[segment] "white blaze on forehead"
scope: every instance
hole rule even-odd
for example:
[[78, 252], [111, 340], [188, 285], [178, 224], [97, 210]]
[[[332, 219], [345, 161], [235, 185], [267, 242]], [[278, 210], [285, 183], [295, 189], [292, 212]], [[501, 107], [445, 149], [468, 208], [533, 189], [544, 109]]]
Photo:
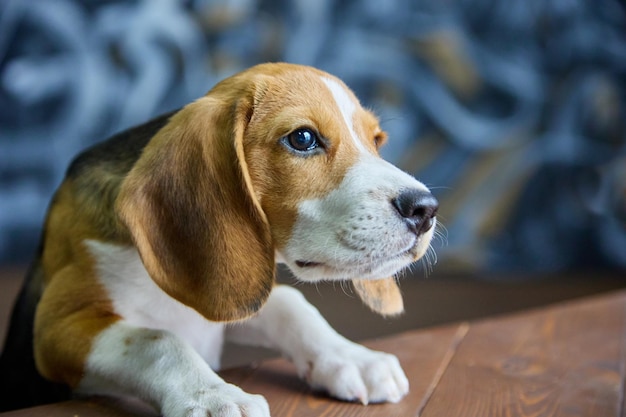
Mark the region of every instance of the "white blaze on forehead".
[[359, 151], [363, 152], [367, 152], [367, 150], [358, 137], [354, 129], [353, 122], [353, 115], [356, 109], [356, 104], [353, 98], [348, 93], [345, 88], [336, 81], [327, 77], [322, 77], [322, 80], [331, 92], [336, 103], [343, 117], [345, 123], [350, 133], [352, 140]]

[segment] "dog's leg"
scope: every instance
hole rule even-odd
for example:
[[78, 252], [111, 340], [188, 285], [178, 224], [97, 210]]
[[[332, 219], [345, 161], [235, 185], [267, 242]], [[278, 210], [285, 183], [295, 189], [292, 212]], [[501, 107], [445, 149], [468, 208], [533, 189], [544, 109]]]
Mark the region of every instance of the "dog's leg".
[[229, 325], [226, 334], [227, 339], [239, 343], [263, 346], [277, 349], [293, 361], [301, 377], [305, 378], [314, 388], [321, 388], [338, 398], [350, 401], [357, 400], [365, 404], [369, 402], [399, 401], [408, 391], [408, 381], [402, 370], [396, 357], [385, 353], [373, 351], [346, 339], [331, 328], [315, 307], [308, 303], [300, 292], [288, 286], [275, 286], [267, 302], [258, 315], [246, 321]]
[[135, 327], [123, 322], [117, 322], [102, 332], [96, 339], [93, 345], [86, 365], [85, 374], [77, 388], [78, 393], [94, 394], [130, 394], [141, 398], [150, 403], [167, 417], [188, 416], [269, 417], [269, 408], [263, 396], [247, 394], [239, 388], [223, 381], [207, 364], [196, 351], [177, 337], [166, 331]]
[[[38, 305], [35, 320], [35, 355], [39, 372], [48, 379], [66, 383], [78, 394], [117, 395], [138, 397], [152, 405], [166, 417], [198, 416], [227, 417], [269, 417], [269, 408], [263, 396], [247, 394], [236, 386], [228, 384], [219, 377], [192, 346], [169, 331], [133, 325], [111, 311], [110, 304], [89, 286], [80, 286], [89, 281], [90, 271], [73, 264], [58, 272], [50, 281]], [[81, 309], [67, 300], [82, 299]]]
[[[192, 347], [168, 331], [136, 327], [122, 321], [117, 321], [101, 331], [91, 344], [86, 362], [81, 369], [81, 378], [73, 389], [77, 394], [94, 395], [134, 396], [140, 398], [153, 406], [166, 417], [210, 416], [215, 417], [269, 417], [269, 408], [263, 396], [249, 394], [221, 379]], [[82, 339], [78, 332], [64, 331], [63, 337], [72, 337], [68, 340], [52, 340], [50, 344], [56, 346], [47, 353], [64, 359], [58, 372], [79, 366], [70, 353], [68, 345], [90, 343]], [[75, 329], [85, 325], [95, 326], [96, 322], [84, 323], [75, 323]], [[48, 370], [52, 364], [47, 363]]]

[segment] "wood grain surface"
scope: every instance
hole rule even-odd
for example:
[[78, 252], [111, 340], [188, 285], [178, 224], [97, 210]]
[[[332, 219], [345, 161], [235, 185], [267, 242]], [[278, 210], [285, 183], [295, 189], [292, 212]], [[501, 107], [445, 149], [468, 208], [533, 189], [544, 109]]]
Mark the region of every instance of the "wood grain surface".
[[586, 416], [593, 417], [620, 416], [623, 393], [625, 301], [624, 292], [617, 295], [562, 305], [506, 318], [486, 321], [473, 324], [423, 413], [423, 417], [462, 415], [466, 417], [479, 416], [501, 417]]
[[[268, 399], [273, 417], [395, 417], [602, 417], [607, 416], [624, 417], [624, 381], [626, 369], [626, 291], [619, 291], [605, 295], [567, 302], [514, 315], [403, 333], [364, 343], [372, 348], [394, 353], [398, 356], [410, 380], [411, 388], [409, 395], [398, 404], [375, 404], [366, 406], [338, 401], [311, 390], [297, 378], [294, 367], [285, 360], [277, 359], [221, 372], [225, 380], [239, 385], [248, 392], [262, 394]], [[34, 416], [125, 417], [133, 415], [147, 416], [153, 414], [147, 406], [134, 402], [99, 398], [88, 400], [80, 400], [6, 413], [5, 416]]]

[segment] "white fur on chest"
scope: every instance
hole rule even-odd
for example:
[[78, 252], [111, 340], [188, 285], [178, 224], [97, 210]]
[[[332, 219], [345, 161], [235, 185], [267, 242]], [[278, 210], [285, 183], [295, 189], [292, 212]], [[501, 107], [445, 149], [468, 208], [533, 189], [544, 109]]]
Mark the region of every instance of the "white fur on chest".
[[213, 370], [219, 368], [220, 359], [224, 335], [224, 324], [209, 321], [197, 312], [174, 299], [161, 290], [150, 277], [145, 269], [135, 248], [108, 244], [88, 239], [85, 243], [96, 260], [99, 281], [106, 289], [116, 312], [132, 325], [154, 329], [168, 330], [191, 345], [207, 362]]

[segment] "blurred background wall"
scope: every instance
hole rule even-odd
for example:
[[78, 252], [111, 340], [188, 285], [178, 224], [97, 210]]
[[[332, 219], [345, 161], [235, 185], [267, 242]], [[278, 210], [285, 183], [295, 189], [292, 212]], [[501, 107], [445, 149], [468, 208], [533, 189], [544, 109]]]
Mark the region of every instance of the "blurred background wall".
[[25, 264], [35, 251], [47, 204], [73, 156], [83, 148], [125, 128], [182, 105], [204, 94], [218, 80], [261, 61], [285, 61], [312, 65], [336, 74], [352, 87], [365, 105], [376, 110], [391, 139], [382, 154], [432, 187], [441, 203], [442, 237], [435, 242], [439, 270], [483, 272], [547, 273], [586, 269], [626, 270], [626, 7], [616, 0], [145, 0], [1, 0], [0, 5], [0, 264]]

